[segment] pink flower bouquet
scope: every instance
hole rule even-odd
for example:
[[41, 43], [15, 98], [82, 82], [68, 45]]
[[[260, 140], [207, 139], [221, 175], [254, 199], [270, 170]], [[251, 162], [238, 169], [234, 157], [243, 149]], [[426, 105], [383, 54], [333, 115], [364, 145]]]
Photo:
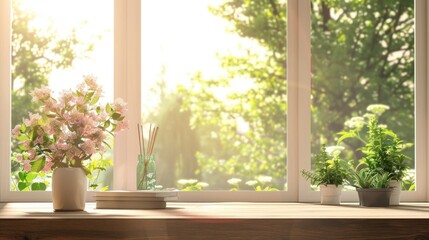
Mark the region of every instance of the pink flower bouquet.
[[94, 76], [85, 76], [83, 83], [79, 84], [75, 91], [63, 91], [58, 100], [54, 98], [50, 89], [46, 88], [37, 89], [32, 92], [33, 100], [42, 104], [40, 113], [30, 113], [29, 118], [25, 119], [12, 130], [13, 137], [18, 141], [20, 152], [17, 156], [17, 160], [23, 164], [25, 171], [31, 172], [47, 171], [62, 167], [76, 167], [81, 168], [89, 175], [89, 170], [84, 166], [84, 161], [89, 160], [94, 153], [102, 153], [106, 151], [106, 147], [110, 147], [106, 141], [108, 136], [128, 128], [128, 123], [125, 119], [126, 105], [122, 99], [117, 99], [112, 103], [108, 103], [102, 106], [98, 102], [103, 90], [96, 82]]

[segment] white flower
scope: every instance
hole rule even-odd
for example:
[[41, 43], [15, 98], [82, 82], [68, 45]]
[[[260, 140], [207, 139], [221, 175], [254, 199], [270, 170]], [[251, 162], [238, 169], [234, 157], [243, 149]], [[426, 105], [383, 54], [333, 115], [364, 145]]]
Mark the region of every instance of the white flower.
[[227, 182], [232, 185], [235, 185], [241, 182], [242, 180], [238, 178], [232, 178], [227, 181]]
[[260, 183], [265, 183], [270, 182], [272, 181], [272, 177], [270, 176], [260, 176], [257, 178]]
[[178, 182], [180, 185], [188, 185], [186, 184], [192, 185], [197, 183], [199, 181], [195, 179], [179, 179]]
[[250, 180], [248, 181], [244, 184], [251, 186], [253, 186], [257, 184], [258, 182], [255, 180]]
[[327, 154], [333, 157], [338, 157], [340, 154], [343, 149], [344, 151], [344, 147], [342, 146], [329, 146], [325, 148], [327, 149], [326, 150]]
[[365, 125], [365, 121], [363, 117], [354, 117], [345, 122], [345, 126], [352, 129], [360, 129]]
[[374, 114], [379, 116], [385, 112], [385, 111], [390, 109], [390, 107], [386, 105], [382, 104], [372, 104], [367, 107], [367, 111], [374, 113]]

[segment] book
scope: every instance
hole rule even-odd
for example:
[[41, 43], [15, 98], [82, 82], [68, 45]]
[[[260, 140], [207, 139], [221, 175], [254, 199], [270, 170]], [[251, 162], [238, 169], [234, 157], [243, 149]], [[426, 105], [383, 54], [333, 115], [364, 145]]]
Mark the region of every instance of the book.
[[94, 196], [95, 200], [112, 201], [146, 201], [150, 202], [163, 201], [174, 201], [178, 199], [177, 197], [145, 197], [127, 196]]
[[97, 192], [95, 193], [95, 197], [128, 197], [145, 198], [150, 197], [152, 198], [177, 197], [177, 191], [153, 191], [149, 190], [129, 191], [114, 190], [112, 191], [105, 191]]
[[166, 202], [164, 201], [130, 201], [126, 200], [120, 201], [98, 200], [96, 202], [96, 208], [99, 209], [162, 209], [166, 208]]

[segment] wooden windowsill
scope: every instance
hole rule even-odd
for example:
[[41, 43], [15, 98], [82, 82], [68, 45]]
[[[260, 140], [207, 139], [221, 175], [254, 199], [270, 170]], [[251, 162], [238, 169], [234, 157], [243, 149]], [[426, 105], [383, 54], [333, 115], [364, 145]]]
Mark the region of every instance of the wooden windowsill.
[[368, 219], [391, 218], [416, 219], [429, 219], [429, 203], [403, 203], [398, 206], [394, 206], [387, 208], [375, 208], [361, 207], [355, 203], [343, 203], [339, 206], [323, 205], [316, 203], [251, 203], [247, 202], [223, 203], [189, 203], [169, 202], [166, 209], [150, 209], [146, 210], [124, 209], [95, 209], [95, 203], [87, 203], [85, 211], [69, 212], [54, 212], [52, 208], [52, 203], [0, 203], [0, 219], [14, 219], [27, 218], [36, 219], [53, 218], [110, 219], [134, 219], [138, 218], [145, 219], [257, 219], [355, 219]]
[[312, 239], [316, 238], [331, 239], [372, 239], [376, 236], [383, 236], [379, 239], [399, 238], [410, 239], [429, 239], [429, 203], [404, 203], [399, 206], [384, 208], [371, 208], [361, 207], [354, 203], [344, 203], [339, 206], [332, 206], [308, 203], [186, 203], [172, 202], [167, 204], [167, 209], [149, 210], [129, 210], [95, 209], [95, 203], [87, 203], [85, 211], [77, 212], [53, 212], [51, 203], [0, 203], [0, 239], [55, 239], [61, 237], [61, 239], [214, 239], [286, 239]]

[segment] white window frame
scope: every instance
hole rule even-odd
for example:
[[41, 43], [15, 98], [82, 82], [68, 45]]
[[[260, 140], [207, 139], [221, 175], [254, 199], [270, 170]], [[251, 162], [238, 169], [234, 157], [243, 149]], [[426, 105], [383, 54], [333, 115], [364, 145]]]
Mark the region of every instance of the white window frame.
[[[288, 191], [268, 192], [242, 191], [237, 192], [223, 191], [179, 192], [179, 201], [260, 201], [319, 202], [319, 193], [310, 190], [309, 182], [300, 177], [299, 170], [304, 168], [309, 169], [311, 154], [310, 146], [311, 126], [310, 98], [311, 88], [311, 77], [310, 72], [311, 60], [310, 37], [310, 0], [288, 0], [288, 27], [287, 55], [288, 77], [288, 114], [287, 132], [288, 160]], [[141, 48], [140, 43], [141, 29], [140, 0], [115, 0], [114, 41], [114, 75], [115, 97], [122, 97], [128, 104], [128, 110], [127, 117], [130, 122], [130, 130], [115, 137], [114, 156], [114, 189], [129, 190], [135, 190], [135, 175], [136, 157], [138, 153], [138, 144], [135, 140], [133, 127], [140, 121], [141, 102], [140, 87], [141, 72], [140, 65]], [[429, 91], [427, 81], [429, 71], [426, 67], [429, 54], [428, 42], [429, 36], [429, 20], [427, 16], [429, 12], [429, 5], [427, 0], [415, 0], [416, 30], [416, 46], [420, 49], [416, 53], [416, 78], [416, 163], [418, 190], [414, 192], [404, 192], [403, 201], [425, 201], [429, 199], [428, 193], [429, 171], [427, 150], [429, 131], [426, 121], [429, 117], [427, 109], [429, 105], [427, 95]], [[0, 122], [0, 177], [0, 202], [21, 201], [51, 201], [51, 192], [15, 192], [9, 190], [10, 163], [11, 101], [11, 68], [11, 53], [10, 49], [11, 29], [11, 0], [0, 0], [0, 111], [2, 115]], [[356, 192], [344, 193], [343, 200], [348, 201], [357, 201]], [[93, 200], [93, 192], [89, 191], [88, 200]]]

